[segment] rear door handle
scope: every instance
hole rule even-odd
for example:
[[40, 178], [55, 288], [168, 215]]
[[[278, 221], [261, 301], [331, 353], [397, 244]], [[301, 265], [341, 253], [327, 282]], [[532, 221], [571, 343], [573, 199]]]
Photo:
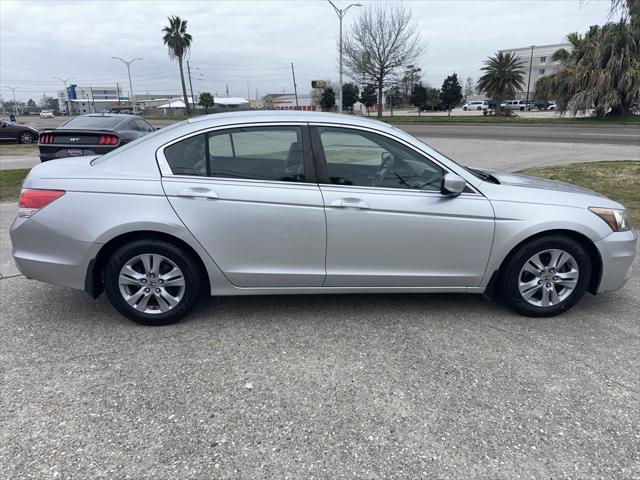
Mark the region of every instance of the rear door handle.
[[195, 199], [215, 200], [220, 198], [218, 194], [214, 191], [207, 188], [201, 187], [196, 187], [192, 188], [186, 188], [180, 191], [177, 195], [177, 197]]
[[360, 209], [370, 209], [367, 203], [361, 199], [357, 198], [342, 198], [333, 201], [329, 204], [333, 207], [345, 208]]

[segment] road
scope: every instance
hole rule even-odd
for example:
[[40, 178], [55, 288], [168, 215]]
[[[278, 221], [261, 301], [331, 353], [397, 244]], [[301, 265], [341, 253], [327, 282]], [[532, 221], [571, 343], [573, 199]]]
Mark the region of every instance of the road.
[[640, 126], [611, 125], [603, 126], [544, 125], [469, 125], [465, 124], [447, 125], [406, 124], [397, 126], [403, 130], [419, 138], [432, 138], [478, 139], [504, 141], [525, 141], [530, 142], [600, 144], [635, 146], [640, 150]]

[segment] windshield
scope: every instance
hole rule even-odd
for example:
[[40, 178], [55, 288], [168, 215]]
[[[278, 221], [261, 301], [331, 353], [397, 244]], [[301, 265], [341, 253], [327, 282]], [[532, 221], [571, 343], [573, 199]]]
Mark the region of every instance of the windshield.
[[183, 126], [187, 121], [185, 120], [157, 130], [153, 132], [128, 143], [127, 144], [109, 152], [95, 159], [91, 163], [91, 165], [98, 165], [111, 158], [118, 155], [123, 152], [144, 142], [151, 139], [160, 134], [163, 134], [170, 130]]
[[60, 129], [88, 129], [86, 128], [94, 129], [113, 128], [124, 120], [124, 117], [114, 116], [80, 116], [69, 121], [60, 127]]

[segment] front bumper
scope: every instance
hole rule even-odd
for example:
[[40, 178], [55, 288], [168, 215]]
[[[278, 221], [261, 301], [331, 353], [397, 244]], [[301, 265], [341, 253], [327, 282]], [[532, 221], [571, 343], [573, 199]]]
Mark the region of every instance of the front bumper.
[[616, 290], [622, 288], [632, 275], [632, 267], [637, 251], [637, 244], [638, 234], [633, 230], [622, 232], [614, 232], [599, 241], [595, 242], [601, 257], [602, 263], [602, 273], [600, 282], [597, 292], [599, 293]]

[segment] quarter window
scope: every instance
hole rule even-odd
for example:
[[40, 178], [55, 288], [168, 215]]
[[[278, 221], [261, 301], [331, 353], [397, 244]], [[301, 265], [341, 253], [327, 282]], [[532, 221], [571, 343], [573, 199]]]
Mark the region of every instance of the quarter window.
[[384, 136], [363, 131], [329, 127], [317, 127], [326, 161], [329, 179], [331, 184], [408, 189], [419, 189], [439, 192], [444, 170], [413, 150]]
[[174, 174], [280, 181], [304, 181], [304, 153], [301, 127], [284, 126], [282, 127], [258, 127], [238, 128], [216, 132], [212, 132], [191, 137], [165, 148], [165, 156]]

